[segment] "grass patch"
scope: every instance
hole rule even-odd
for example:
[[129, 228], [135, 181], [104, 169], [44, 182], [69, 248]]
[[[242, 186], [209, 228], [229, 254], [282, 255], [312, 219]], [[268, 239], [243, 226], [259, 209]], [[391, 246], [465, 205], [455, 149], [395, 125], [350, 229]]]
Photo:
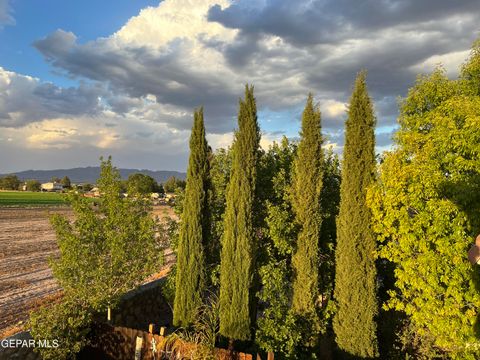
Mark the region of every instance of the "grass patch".
[[8, 191], [0, 191], [0, 206], [34, 206], [57, 205], [68, 205], [65, 195], [60, 193], [38, 192]]

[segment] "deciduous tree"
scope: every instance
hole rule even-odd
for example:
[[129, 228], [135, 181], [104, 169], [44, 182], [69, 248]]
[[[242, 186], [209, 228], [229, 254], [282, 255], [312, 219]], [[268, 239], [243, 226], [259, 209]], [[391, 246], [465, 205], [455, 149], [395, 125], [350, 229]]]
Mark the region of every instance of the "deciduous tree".
[[467, 260], [466, 253], [475, 235], [479, 233], [480, 193], [480, 89], [479, 85], [480, 63], [480, 42], [475, 42], [469, 61], [462, 68], [459, 80], [449, 80], [443, 68], [437, 68], [432, 74], [420, 76], [401, 104], [399, 121], [400, 128], [395, 137], [395, 150], [387, 153], [380, 168], [380, 181], [369, 193], [369, 203], [374, 217], [375, 231], [380, 242], [379, 256], [395, 265], [395, 287], [389, 291], [390, 298], [384, 306], [407, 314], [409, 324], [405, 333], [413, 336], [404, 336], [405, 346], [415, 358], [432, 358], [477, 359], [480, 355], [480, 345], [477, 332], [480, 301], [478, 269], [474, 269]]

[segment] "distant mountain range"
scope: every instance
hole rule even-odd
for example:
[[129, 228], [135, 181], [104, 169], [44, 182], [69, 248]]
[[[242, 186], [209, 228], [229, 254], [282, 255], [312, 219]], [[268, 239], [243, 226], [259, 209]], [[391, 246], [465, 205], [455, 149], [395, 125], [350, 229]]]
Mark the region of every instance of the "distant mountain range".
[[[18, 176], [18, 178], [22, 180], [35, 179], [41, 182], [49, 182], [54, 177], [63, 178], [64, 176], [68, 176], [72, 183], [96, 183], [100, 173], [100, 167], [78, 167], [80, 168], [48, 170], [30, 170], [12, 173]], [[137, 173], [141, 173], [153, 177], [157, 182], [162, 183], [166, 181], [169, 177], [174, 176], [180, 179], [185, 179], [186, 173], [174, 171], [169, 171], [163, 170], [155, 171], [143, 169], [142, 170], [136, 169], [123, 169], [119, 169], [122, 179], [127, 179], [130, 174]], [[0, 175], [0, 176], [1, 177], [7, 174]]]

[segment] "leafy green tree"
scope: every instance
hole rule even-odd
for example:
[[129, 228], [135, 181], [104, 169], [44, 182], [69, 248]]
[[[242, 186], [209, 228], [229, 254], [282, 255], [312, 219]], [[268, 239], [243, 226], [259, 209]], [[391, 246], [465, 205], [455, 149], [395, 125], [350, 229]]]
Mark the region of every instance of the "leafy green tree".
[[268, 240], [264, 246], [264, 260], [262, 265], [259, 269], [261, 287], [257, 295], [260, 301], [260, 313], [255, 339], [260, 348], [266, 351], [274, 351], [277, 356], [293, 357], [302, 338], [302, 333], [297, 330], [296, 318], [290, 310], [292, 294], [292, 272], [291, 257], [299, 226], [295, 222], [295, 216], [292, 209], [290, 192], [293, 161], [296, 151], [296, 145], [284, 137], [280, 144], [274, 143], [266, 154], [267, 161], [273, 164], [274, 174], [272, 181], [274, 195], [266, 202], [267, 214], [266, 220], [268, 232]]
[[76, 354], [89, 343], [88, 337], [93, 319], [92, 313], [77, 303], [72, 299], [68, 298], [63, 302], [41, 308], [32, 313], [29, 320], [29, 324], [33, 338], [44, 341], [47, 340], [51, 346], [49, 347], [37, 347], [33, 350], [39, 353], [44, 360], [62, 360], [75, 358]]
[[[337, 233], [336, 219], [339, 213], [341, 174], [339, 157], [333, 153], [333, 149], [329, 148], [325, 153], [323, 168], [323, 184], [321, 196], [322, 222], [320, 233], [320, 242], [319, 247], [320, 251], [319, 288], [322, 304], [328, 307], [328, 311], [332, 310], [332, 304], [330, 302], [333, 296], [333, 291], [335, 267], [335, 255], [334, 248], [336, 243]], [[324, 320], [333, 314], [324, 313]]]
[[55, 215], [50, 219], [56, 233], [60, 255], [49, 261], [55, 277], [64, 291], [63, 303], [39, 310], [31, 315], [30, 325], [35, 339], [60, 339], [59, 348], [46, 348], [40, 349], [42, 356], [47, 359], [59, 359], [70, 358], [86, 344], [86, 339], [94, 314], [109, 307], [114, 307], [123, 294], [138, 285], [160, 265], [161, 253], [155, 235], [157, 228], [147, 203], [141, 200], [121, 198], [120, 193], [120, 176], [118, 170], [113, 167], [110, 159], [101, 162], [101, 173], [98, 182], [101, 195], [101, 200], [97, 209], [93, 209], [87, 198], [71, 193], [69, 197], [74, 214], [74, 222], [62, 215]]
[[98, 184], [101, 195], [98, 209], [92, 209], [89, 200], [73, 193], [69, 198], [75, 217], [73, 222], [61, 215], [54, 215], [51, 220], [56, 233], [60, 254], [59, 258], [52, 258], [50, 262], [54, 275], [64, 290], [65, 295], [79, 303], [82, 307], [100, 310], [114, 306], [122, 295], [140, 283], [158, 267], [161, 259], [161, 252], [155, 238], [156, 224], [150, 213], [150, 208], [147, 203], [141, 200], [121, 198], [120, 193], [120, 176], [118, 170], [113, 167], [110, 159], [101, 162], [101, 173]]
[[174, 193], [177, 188], [185, 189], [186, 183], [185, 181], [177, 178], [174, 176], [172, 176], [167, 179], [163, 185], [165, 192], [170, 193]]
[[396, 150], [386, 153], [380, 168], [380, 181], [369, 193], [369, 201], [375, 224], [374, 229], [380, 242], [379, 256], [395, 265], [395, 287], [389, 291], [389, 299], [383, 307], [403, 312], [408, 318], [408, 324], [402, 337], [407, 352], [419, 359], [443, 358], [462, 359], [478, 359], [480, 355], [480, 343], [478, 339], [478, 316], [480, 308], [479, 279], [478, 269], [474, 269], [467, 261], [466, 253], [480, 226], [480, 157], [480, 92], [478, 76], [480, 72], [480, 42], [475, 42], [470, 59], [462, 68], [459, 80], [449, 80], [443, 68], [437, 68], [432, 74], [419, 77], [415, 85], [401, 103], [399, 123], [400, 128], [395, 137]]
[[340, 349], [349, 354], [358, 357], [377, 357], [378, 353], [376, 316], [378, 311], [376, 288], [375, 239], [371, 226], [371, 214], [366, 204], [366, 197], [367, 187], [373, 184], [376, 164], [374, 151], [375, 141], [374, 131], [375, 121], [372, 102], [368, 94], [366, 85], [365, 72], [360, 72], [356, 79], [349, 106], [345, 132], [345, 145], [343, 155], [342, 180], [340, 193], [341, 197], [337, 226], [336, 268], [334, 293], [338, 308], [333, 323], [337, 343]]
[[129, 194], [142, 195], [148, 195], [153, 192], [154, 192], [158, 189], [158, 185], [155, 179], [148, 175], [140, 173], [136, 173], [134, 174], [130, 174], [126, 183], [127, 191]]
[[319, 243], [322, 218], [321, 201], [320, 196], [323, 184], [323, 159], [321, 125], [321, 118], [319, 109], [313, 104], [313, 97], [310, 93], [302, 117], [302, 124], [298, 148], [293, 167], [294, 171], [291, 192], [292, 204], [295, 215], [295, 221], [298, 225], [299, 229], [292, 259], [294, 272], [292, 306], [293, 312], [308, 324], [309, 332], [307, 342], [314, 345], [322, 328], [318, 313], [320, 305], [319, 300]]
[[[263, 263], [259, 269], [261, 287], [258, 293], [260, 313], [257, 324], [257, 328], [255, 341], [262, 350], [275, 352], [277, 358], [309, 358], [312, 354], [312, 348], [307, 346], [310, 329], [307, 323], [302, 322], [291, 310], [293, 271], [291, 259], [295, 243], [298, 235], [299, 225], [295, 221], [295, 215], [292, 208], [292, 173], [293, 163], [297, 149], [297, 144], [284, 137], [280, 143], [274, 143], [266, 153], [266, 160], [272, 164], [266, 167], [273, 169], [274, 175], [272, 181], [274, 193], [268, 200], [266, 205], [268, 214], [266, 218], [268, 234], [264, 247]], [[336, 228], [335, 219], [338, 213], [340, 178], [340, 166], [338, 158], [331, 150], [326, 152], [322, 166], [323, 170], [323, 184], [321, 196], [322, 222], [319, 250], [321, 261], [319, 269], [319, 288], [323, 311], [321, 315], [322, 324], [328, 324], [331, 311], [331, 304], [329, 300], [333, 294], [334, 255], [332, 248], [336, 238]], [[319, 338], [317, 333], [313, 338]]]
[[210, 234], [210, 219], [208, 201], [208, 193], [210, 185], [209, 172], [209, 149], [206, 141], [202, 107], [194, 115], [194, 121], [190, 141], [190, 156], [187, 174], [185, 194], [183, 202], [183, 213], [181, 218], [180, 233], [177, 255], [176, 278], [174, 308], [174, 324], [178, 326], [187, 326], [192, 324], [198, 309], [202, 303], [202, 297], [205, 291], [207, 283], [206, 278], [206, 256], [205, 251], [209, 248]]
[[212, 250], [212, 255], [213, 257], [212, 264], [219, 264], [220, 250], [220, 243], [223, 232], [225, 208], [226, 208], [226, 195], [232, 164], [232, 153], [231, 148], [226, 149], [220, 148], [213, 153], [211, 157], [211, 167], [210, 172], [212, 185], [209, 203], [210, 203], [212, 216], [211, 227], [212, 245], [217, 245], [218, 248]]
[[227, 191], [224, 230], [222, 242], [220, 278], [220, 333], [231, 339], [245, 340], [250, 339], [254, 314], [252, 303], [252, 291], [255, 266], [255, 253], [256, 247], [252, 212], [255, 199], [257, 162], [260, 134], [257, 119], [256, 105], [252, 86], [247, 85], [245, 89], [245, 99], [240, 101], [238, 119], [238, 129], [235, 134], [232, 157], [232, 167]]
[[163, 185], [159, 183], [157, 183], [155, 190], [155, 192], [158, 192], [160, 194], [165, 194], [165, 191]]
[[60, 183], [61, 185], [62, 183], [63, 187], [68, 189], [71, 188], [71, 181], [69, 177], [67, 176], [65, 176], [61, 179]]
[[82, 184], [81, 187], [82, 191], [87, 192], [91, 191], [94, 187], [92, 184], [86, 183], [84, 184]]
[[25, 182], [26, 190], [28, 191], [32, 191], [36, 192], [41, 190], [41, 185], [39, 181], [37, 180], [28, 180]]
[[4, 190], [18, 190], [20, 186], [21, 183], [19, 179], [16, 175], [12, 174], [8, 175], [7, 175], [0, 179], [0, 188]]

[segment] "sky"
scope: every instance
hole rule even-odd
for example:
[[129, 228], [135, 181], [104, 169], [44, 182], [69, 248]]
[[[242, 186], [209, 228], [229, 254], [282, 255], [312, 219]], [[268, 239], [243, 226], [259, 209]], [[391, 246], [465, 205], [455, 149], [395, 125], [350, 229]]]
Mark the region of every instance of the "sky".
[[266, 148], [283, 136], [298, 138], [301, 115], [308, 93], [313, 93], [322, 113], [322, 128], [326, 139], [325, 144], [341, 154], [344, 140], [343, 128], [346, 117], [346, 108], [356, 74], [363, 69], [367, 70], [368, 89], [374, 101], [377, 120], [377, 152], [391, 148], [391, 137], [397, 126], [398, 100], [406, 95], [419, 73], [429, 73], [441, 63], [451, 78], [458, 76], [458, 68], [467, 59], [472, 42], [480, 36], [480, 7], [477, 0], [211, 0], [184, 0], [48, 1], [0, 0], [0, 174], [30, 169], [54, 169], [98, 165], [100, 156], [112, 155], [115, 166], [126, 168], [186, 171], [188, 156], [188, 143], [194, 108], [203, 106], [208, 140], [213, 148], [227, 147], [232, 141], [239, 101], [246, 83], [254, 85], [262, 137], [261, 145]]

